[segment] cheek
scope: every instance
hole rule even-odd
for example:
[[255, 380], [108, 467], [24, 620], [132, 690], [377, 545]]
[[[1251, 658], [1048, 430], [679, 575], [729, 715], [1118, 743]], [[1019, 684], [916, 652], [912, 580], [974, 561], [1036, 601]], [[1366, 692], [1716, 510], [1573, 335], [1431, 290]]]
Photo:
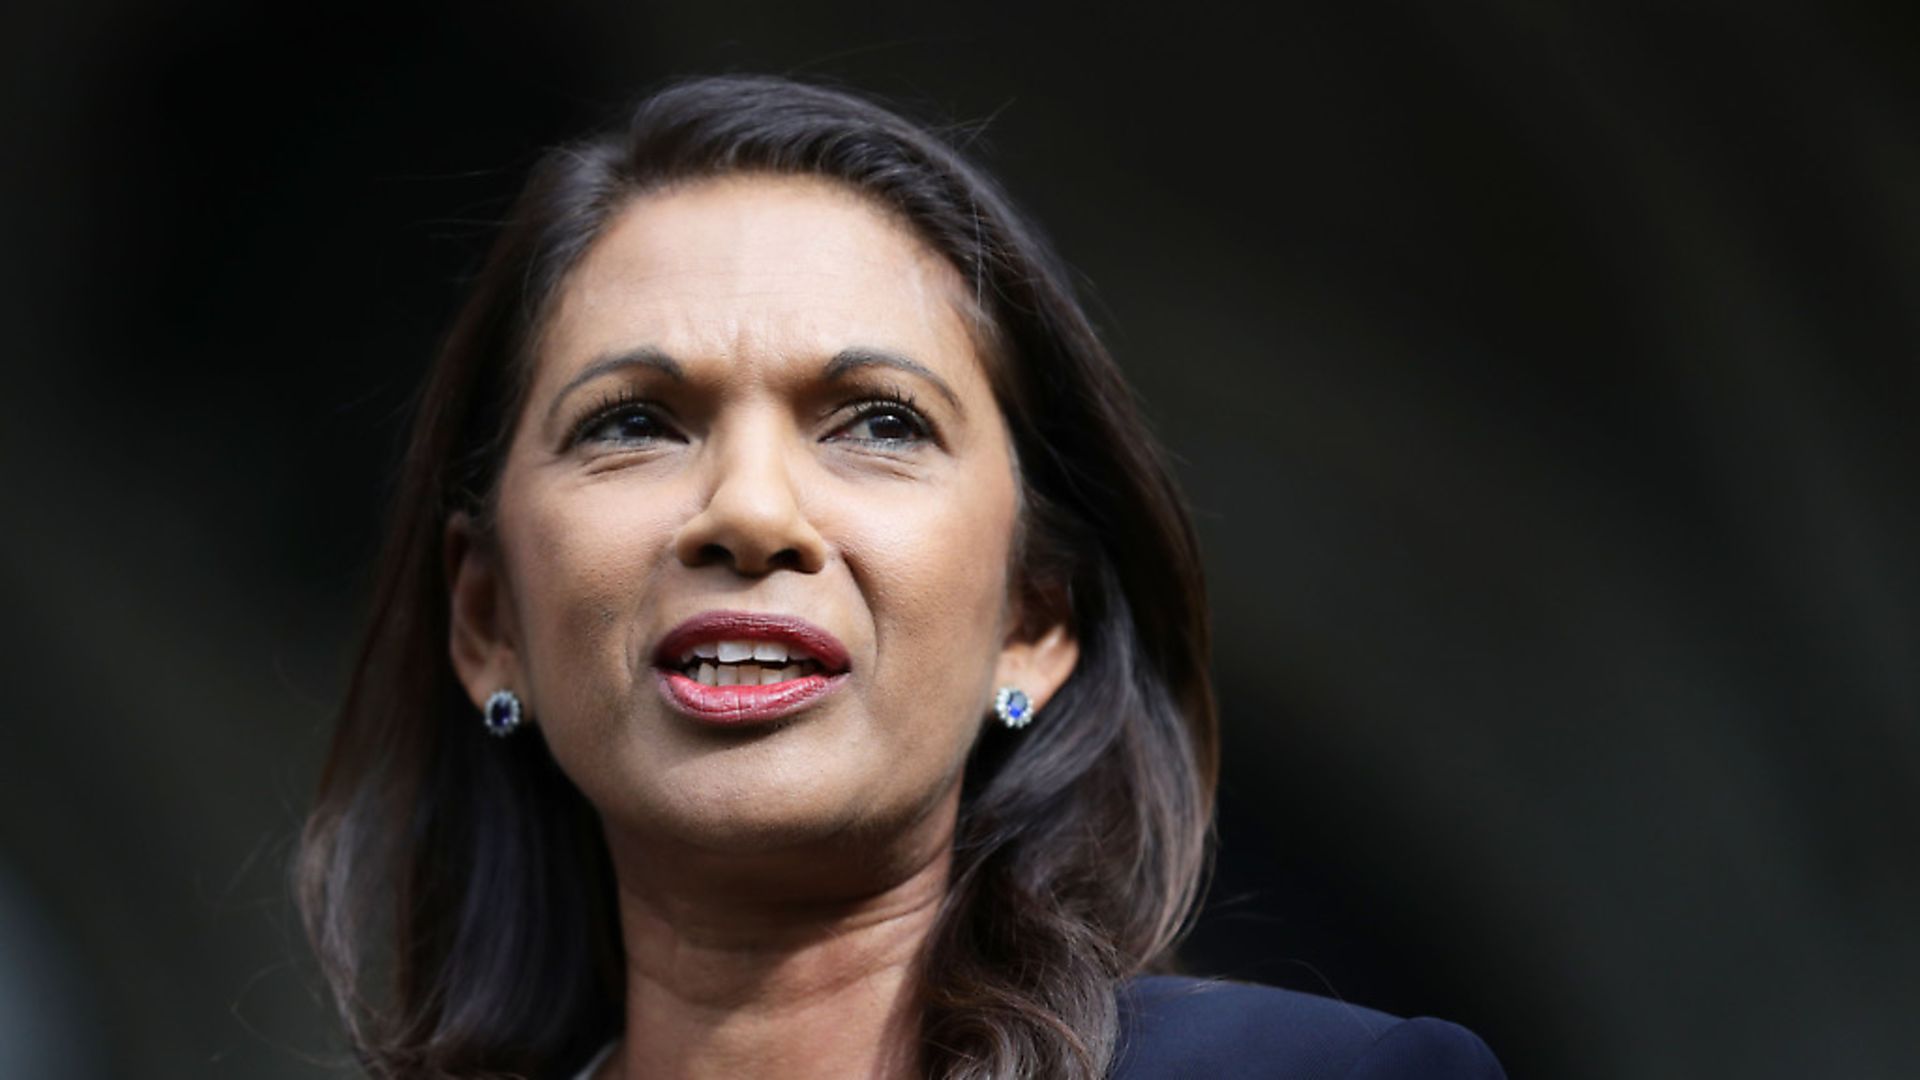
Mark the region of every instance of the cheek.
[[868, 588], [878, 615], [911, 616], [914, 623], [933, 622], [952, 625], [958, 620], [976, 621], [988, 602], [997, 609], [1004, 584], [1005, 541], [994, 528], [984, 528], [978, 519], [946, 513], [929, 513], [919, 523], [923, 528], [862, 538], [861, 550], [849, 552], [850, 560], [863, 556], [868, 569]]
[[1013, 500], [1009, 483], [983, 486], [980, 490], [894, 504], [875, 524], [861, 531], [858, 548], [847, 551], [872, 608], [884, 711], [897, 717], [959, 717], [964, 722], [982, 715], [1005, 623], [1007, 592], [1006, 574], [1013, 520]]
[[635, 606], [645, 597], [671, 531], [670, 519], [662, 512], [664, 500], [623, 497], [613, 484], [550, 492], [544, 498], [523, 500], [510, 529], [503, 521], [503, 536], [507, 538], [522, 656], [532, 690], [546, 700], [550, 713], [562, 697], [595, 688], [617, 691], [621, 688], [608, 685], [609, 675], [623, 683], [630, 675]]

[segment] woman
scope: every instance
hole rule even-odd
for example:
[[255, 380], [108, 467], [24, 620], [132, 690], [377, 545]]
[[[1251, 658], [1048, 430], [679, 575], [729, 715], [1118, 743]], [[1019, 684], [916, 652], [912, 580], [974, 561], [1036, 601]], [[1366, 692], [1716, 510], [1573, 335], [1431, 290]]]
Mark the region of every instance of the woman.
[[1498, 1072], [1473, 1036], [1434, 1021], [1408, 1023], [1277, 991], [1135, 976], [1166, 963], [1202, 873], [1217, 755], [1201, 574], [1189, 520], [1120, 378], [1043, 243], [986, 178], [931, 135], [857, 97], [771, 78], [686, 82], [645, 101], [626, 128], [548, 155], [515, 205], [428, 380], [407, 454], [371, 619], [304, 843], [299, 884], [312, 935], [364, 1064], [377, 1076], [1098, 1076], [1393, 1065], [1405, 1055]]

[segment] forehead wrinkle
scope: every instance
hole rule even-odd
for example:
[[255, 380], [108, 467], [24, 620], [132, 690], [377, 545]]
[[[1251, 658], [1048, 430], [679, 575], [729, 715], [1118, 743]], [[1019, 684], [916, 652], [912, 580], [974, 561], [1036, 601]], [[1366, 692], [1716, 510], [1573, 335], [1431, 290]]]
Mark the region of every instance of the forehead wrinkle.
[[[977, 363], [949, 361], [956, 341], [970, 353], [978, 353], [965, 325], [949, 310], [942, 315], [929, 312], [915, 335], [881, 328], [893, 320], [842, 320], [809, 310], [768, 310], [760, 305], [721, 303], [695, 311], [667, 300], [657, 305], [658, 317], [643, 309], [627, 322], [632, 331], [616, 331], [613, 341], [643, 341], [680, 362], [694, 381], [714, 378], [713, 363], [727, 368], [724, 378], [757, 380], [788, 374], [810, 380], [831, 369], [837, 357], [868, 352], [900, 355], [931, 370], [937, 383], [964, 380]], [[947, 327], [926, 324], [941, 317], [952, 320]]]
[[[694, 366], [712, 358], [756, 369], [772, 359], [826, 361], [849, 345], [888, 348], [919, 359], [958, 383], [976, 372], [991, 393], [991, 327], [984, 324], [961, 272], [891, 208], [837, 182], [815, 177], [731, 176], [639, 196], [622, 210], [566, 282], [548, 326], [593, 327], [595, 341], [568, 341], [565, 355], [597, 355], [647, 344]], [[819, 215], [797, 214], [775, 203], [798, 189], [824, 204]], [[713, 192], [729, 187], [742, 194], [763, 185], [773, 198], [712, 203]], [[678, 199], [708, 200], [686, 212], [663, 218], [661, 211]], [[962, 341], [973, 362], [951, 363], [949, 342]], [[895, 318], [911, 321], [913, 341], [888, 328]], [[856, 206], [864, 226], [849, 228], [846, 217]], [[779, 214], [779, 226], [766, 229], [756, 219]], [[715, 279], [732, 282], [734, 287], [715, 290]], [[788, 265], [783, 253], [806, 265]], [[824, 276], [834, 285], [815, 289]]]

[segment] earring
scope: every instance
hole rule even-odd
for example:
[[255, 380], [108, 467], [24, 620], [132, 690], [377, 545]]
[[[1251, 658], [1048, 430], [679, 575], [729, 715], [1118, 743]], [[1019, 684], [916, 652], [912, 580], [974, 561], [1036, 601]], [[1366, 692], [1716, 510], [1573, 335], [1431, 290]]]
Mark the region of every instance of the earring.
[[523, 723], [523, 703], [514, 692], [508, 689], [499, 689], [490, 696], [483, 711], [483, 724], [490, 734], [502, 737], [510, 734]]
[[1010, 686], [1002, 686], [996, 693], [993, 710], [1003, 725], [1010, 729], [1019, 729], [1028, 725], [1033, 719], [1034, 710], [1027, 694], [1020, 689]]

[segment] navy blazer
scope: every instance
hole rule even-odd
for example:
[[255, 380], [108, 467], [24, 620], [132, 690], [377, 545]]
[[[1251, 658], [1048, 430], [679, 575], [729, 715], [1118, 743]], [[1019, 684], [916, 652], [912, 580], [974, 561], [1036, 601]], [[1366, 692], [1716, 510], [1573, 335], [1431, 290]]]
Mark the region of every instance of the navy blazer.
[[1504, 1071], [1488, 1047], [1467, 1028], [1432, 1018], [1404, 1020], [1376, 1011], [1302, 993], [1256, 985], [1154, 975], [1131, 981], [1120, 998], [1121, 1042], [1113, 1080], [1157, 1080], [1186, 1077], [1231, 1080], [1504, 1080]]
[[[1483, 1041], [1463, 1027], [1430, 1018], [1402, 1020], [1383, 1013], [1291, 991], [1246, 984], [1153, 975], [1129, 981], [1120, 994], [1121, 1043], [1111, 1080], [1504, 1080], [1503, 1070]], [[574, 1078], [587, 1080], [616, 1047], [610, 1042]]]

